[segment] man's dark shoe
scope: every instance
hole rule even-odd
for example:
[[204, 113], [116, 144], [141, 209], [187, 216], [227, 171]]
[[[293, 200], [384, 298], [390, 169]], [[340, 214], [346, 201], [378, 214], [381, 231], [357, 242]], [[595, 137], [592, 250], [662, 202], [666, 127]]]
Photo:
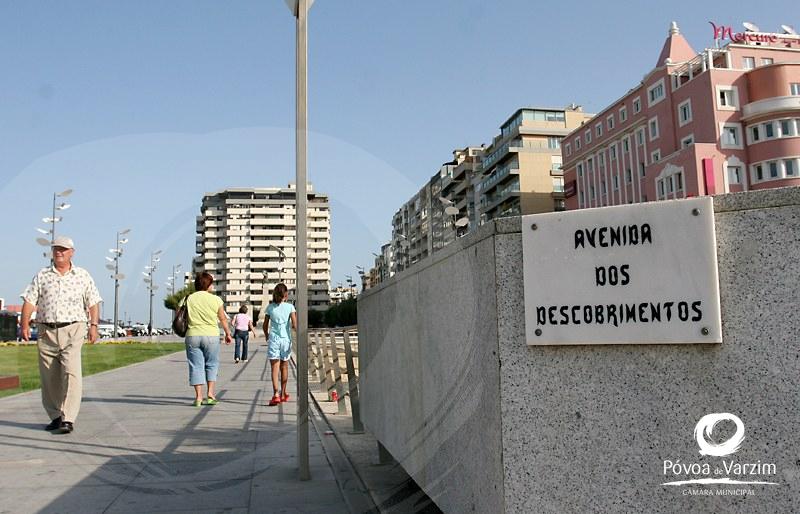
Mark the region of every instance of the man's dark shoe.
[[58, 433], [63, 434], [67, 434], [72, 432], [74, 428], [73, 423], [71, 422], [63, 421], [60, 425]]
[[50, 431], [56, 430], [56, 429], [60, 428], [62, 422], [62, 418], [58, 417], [50, 422], [45, 428], [45, 430]]

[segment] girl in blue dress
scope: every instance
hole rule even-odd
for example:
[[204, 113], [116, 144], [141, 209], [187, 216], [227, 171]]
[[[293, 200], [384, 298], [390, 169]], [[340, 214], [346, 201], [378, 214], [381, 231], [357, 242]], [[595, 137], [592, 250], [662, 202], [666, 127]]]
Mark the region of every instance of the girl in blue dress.
[[291, 331], [297, 328], [297, 315], [294, 305], [288, 302], [288, 287], [280, 282], [273, 290], [273, 300], [268, 306], [263, 327], [265, 336], [268, 340], [268, 357], [271, 365], [273, 389], [273, 396], [268, 405], [273, 406], [288, 401], [289, 395], [286, 389], [288, 380], [288, 362], [291, 356]]

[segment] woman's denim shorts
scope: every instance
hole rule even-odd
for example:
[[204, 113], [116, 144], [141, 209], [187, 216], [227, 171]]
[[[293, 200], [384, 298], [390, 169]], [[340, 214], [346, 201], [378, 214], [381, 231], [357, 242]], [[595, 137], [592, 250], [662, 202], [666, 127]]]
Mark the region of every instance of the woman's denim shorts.
[[219, 356], [220, 344], [218, 336], [186, 336], [185, 341], [187, 358], [189, 366], [189, 377], [190, 385], [198, 385], [205, 384], [210, 381], [216, 381], [219, 367]]

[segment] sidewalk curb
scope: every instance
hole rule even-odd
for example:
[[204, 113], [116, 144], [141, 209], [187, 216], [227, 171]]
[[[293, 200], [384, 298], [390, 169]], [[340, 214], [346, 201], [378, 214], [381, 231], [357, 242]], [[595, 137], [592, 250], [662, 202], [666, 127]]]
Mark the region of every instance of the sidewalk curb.
[[[367, 486], [337, 434], [311, 390], [309, 390], [309, 418], [322, 444], [327, 459], [332, 469], [341, 493], [353, 514], [379, 514], [378, 504], [373, 493]], [[293, 356], [292, 361], [292, 369], [296, 379], [297, 376], [297, 366]], [[333, 434], [333, 442], [328, 436]], [[326, 427], [330, 434], [326, 435]]]

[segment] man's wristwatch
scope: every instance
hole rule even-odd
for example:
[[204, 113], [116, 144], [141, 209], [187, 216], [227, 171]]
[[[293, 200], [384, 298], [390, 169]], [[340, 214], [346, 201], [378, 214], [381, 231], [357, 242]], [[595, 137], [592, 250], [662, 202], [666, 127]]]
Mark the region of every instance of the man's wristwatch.
[[98, 323], [90, 323], [90, 327], [91, 326], [97, 327], [98, 325]]

